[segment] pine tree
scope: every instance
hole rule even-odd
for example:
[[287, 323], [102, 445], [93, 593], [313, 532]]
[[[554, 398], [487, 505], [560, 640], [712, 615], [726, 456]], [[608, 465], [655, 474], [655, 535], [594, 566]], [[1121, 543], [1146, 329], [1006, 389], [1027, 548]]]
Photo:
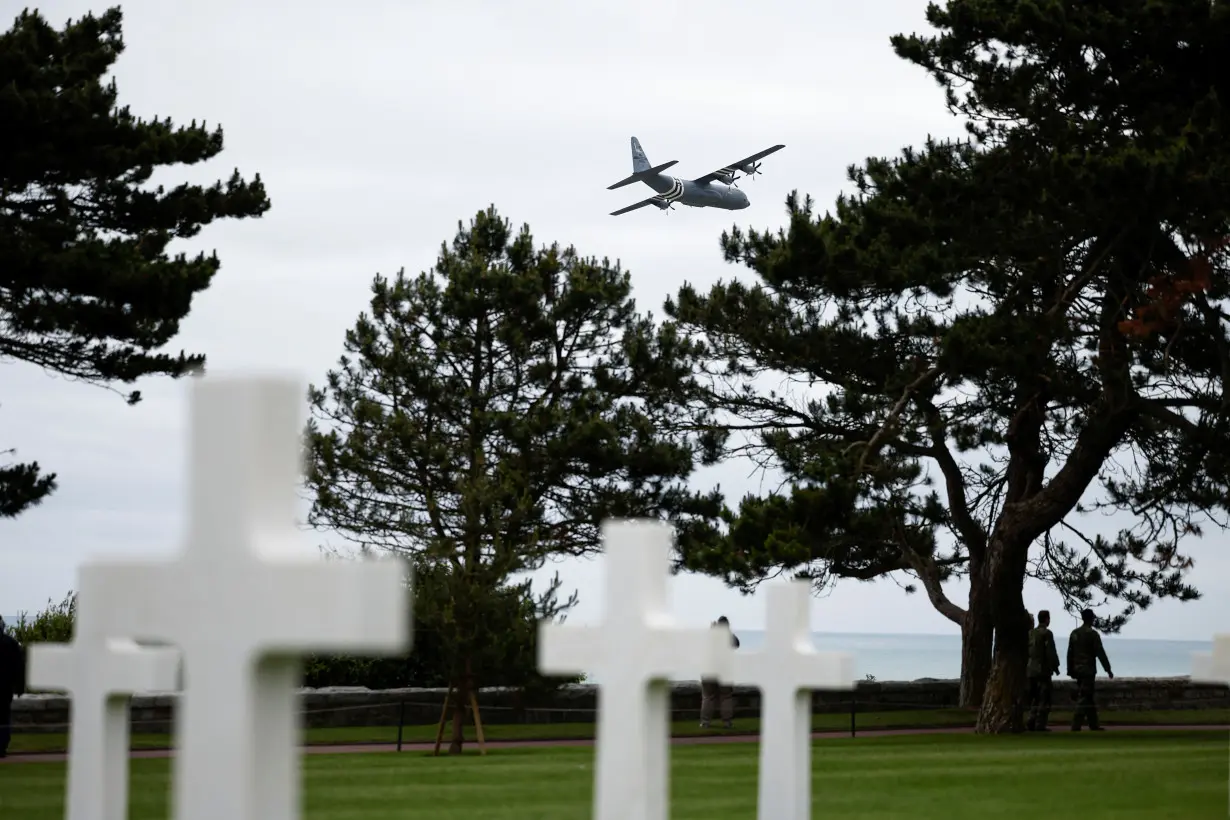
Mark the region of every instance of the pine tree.
[[[449, 629], [455, 699], [451, 753], [461, 752], [465, 703], [483, 678], [482, 659], [501, 656], [509, 644], [505, 583], [542, 567], [551, 558], [589, 555], [601, 549], [599, 526], [605, 518], [652, 516], [675, 521], [687, 531], [717, 512], [721, 501], [692, 494], [684, 485], [698, 455], [688, 435], [668, 432], [674, 389], [691, 378], [690, 366], [677, 364], [681, 342], [635, 311], [627, 272], [556, 245], [537, 249], [527, 226], [516, 235], [492, 207], [458, 230], [451, 247], [445, 243], [433, 269], [418, 276], [375, 277], [370, 308], [346, 334], [344, 354], [323, 385], [311, 389], [309, 485], [315, 497], [310, 521], [368, 549], [406, 554], [433, 576], [432, 589], [441, 592], [433, 620]], [[550, 607], [552, 613], [566, 611], [570, 601]]]
[[[115, 82], [102, 83], [123, 48], [120, 10], [114, 7], [97, 17], [88, 15], [55, 30], [38, 12], [22, 12], [11, 29], [0, 35], [0, 327], [0, 357], [32, 364], [66, 377], [98, 385], [129, 384], [146, 375], [180, 376], [204, 366], [204, 356], [156, 352], [175, 337], [196, 293], [207, 289], [220, 264], [216, 256], [168, 255], [171, 240], [191, 237], [214, 219], [257, 217], [270, 207], [258, 175], [248, 184], [236, 172], [224, 186], [144, 187], [159, 166], [199, 163], [217, 155], [223, 148], [222, 131], [195, 124], [177, 128], [168, 120], [141, 120], [117, 105]], [[13, 517], [53, 493], [57, 479], [34, 462], [0, 467], [0, 516]], [[141, 393], [130, 390], [127, 401], [137, 403]]]
[[[1230, 358], [1226, 237], [1230, 234], [1230, 121], [1220, 103], [1230, 92], [1230, 72], [1220, 55], [1230, 43], [1230, 9], [1221, 2], [954, 0], [927, 12], [939, 35], [893, 38], [898, 54], [930, 71], [947, 91], [949, 107], [967, 122], [969, 141], [937, 142], [850, 170], [856, 192], [822, 217], [792, 195], [789, 226], [776, 235], [736, 230], [722, 237], [727, 259], [748, 264], [760, 282], [719, 284], [706, 295], [685, 287], [667, 311], [708, 342], [713, 379], [705, 401], [753, 433], [749, 442], [785, 472], [792, 486], [782, 494], [745, 499], [723, 539], [686, 545], [685, 564], [748, 586], [782, 568], [825, 580], [906, 574], [918, 578], [936, 609], [963, 627], [963, 699], [981, 705], [980, 732], [1019, 731], [1027, 649], [1022, 585], [1031, 574], [1051, 584], [1070, 610], [1118, 598], [1124, 608], [1099, 624], [1112, 631], [1157, 598], [1194, 599], [1180, 547], [1207, 522], [1223, 522], [1230, 492], [1230, 399], [1225, 392]], [[965, 609], [947, 598], [941, 582], [961, 573], [972, 587]], [[1098, 533], [1093, 512], [1117, 512], [1127, 524], [1114, 538]], [[785, 372], [797, 390], [765, 390], [763, 374]]]

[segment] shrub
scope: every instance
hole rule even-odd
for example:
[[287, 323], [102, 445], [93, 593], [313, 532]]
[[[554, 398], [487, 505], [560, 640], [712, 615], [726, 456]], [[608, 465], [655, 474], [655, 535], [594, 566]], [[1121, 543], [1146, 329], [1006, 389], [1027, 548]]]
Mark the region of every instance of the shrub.
[[10, 633], [23, 649], [34, 643], [48, 642], [57, 643], [64, 643], [72, 641], [76, 607], [76, 593], [70, 592], [61, 602], [55, 603], [49, 598], [47, 608], [31, 618], [25, 612], [19, 613], [16, 624], [8, 625]]
[[31, 619], [25, 612], [19, 614], [17, 623], [10, 626], [10, 634], [24, 647], [41, 642], [68, 642], [72, 640], [76, 606], [76, 593], [70, 592], [59, 604], [49, 599], [47, 607]]

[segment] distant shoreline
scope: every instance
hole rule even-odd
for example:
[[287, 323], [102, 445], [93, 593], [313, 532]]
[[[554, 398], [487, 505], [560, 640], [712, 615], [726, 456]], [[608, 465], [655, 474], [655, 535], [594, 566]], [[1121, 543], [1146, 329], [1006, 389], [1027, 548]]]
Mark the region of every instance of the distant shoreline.
[[[863, 640], [877, 638], [902, 639], [929, 639], [948, 640], [959, 639], [960, 634], [959, 630], [943, 633], [889, 633], [812, 630], [810, 634], [817, 637], [852, 638]], [[1211, 647], [1213, 641], [1209, 638], [1142, 638], [1112, 634], [1103, 634], [1104, 641], [1180, 644], [1198, 644], [1203, 647]], [[736, 628], [732, 629], [736, 635], [748, 634], [763, 635], [765, 630], [761, 628]], [[1059, 637], [1065, 637], [1070, 630], [1052, 623], [1052, 631]], [[577, 622], [577, 626], [593, 626], [596, 624], [584, 624]]]
[[[891, 639], [896, 640], [911, 639], [927, 641], [932, 640], [941, 640], [948, 641], [959, 638], [960, 634], [958, 630], [942, 633], [890, 633], [868, 632], [811, 630], [812, 637], [851, 638], [858, 640], [879, 639]], [[1121, 642], [1169, 644], [1189, 644], [1198, 645], [1197, 651], [1210, 649], [1212, 643], [1211, 639], [1187, 638], [1142, 638], [1106, 633], [1103, 637], [1106, 642]], [[764, 635], [764, 628], [737, 628], [733, 629], [737, 635]], [[4, 622], [8, 627], [16, 626], [20, 617], [16, 615], [2, 615]], [[1065, 637], [1068, 629], [1052, 625], [1057, 637]], [[578, 626], [596, 626], [597, 624], [569, 621]], [[33, 618], [38, 613], [27, 613], [27, 617]]]

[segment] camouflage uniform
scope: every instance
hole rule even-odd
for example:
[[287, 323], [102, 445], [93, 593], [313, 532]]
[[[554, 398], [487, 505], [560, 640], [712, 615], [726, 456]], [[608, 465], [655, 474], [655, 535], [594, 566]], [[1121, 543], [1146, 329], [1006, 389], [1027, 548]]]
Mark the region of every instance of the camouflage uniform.
[[1029, 731], [1049, 731], [1047, 727], [1052, 703], [1052, 676], [1060, 671], [1060, 665], [1054, 638], [1050, 629], [1042, 625], [1031, 630], [1029, 637], [1029, 657], [1027, 671], [1029, 686], [1030, 714], [1027, 725]]
[[1108, 676], [1113, 674], [1099, 634], [1091, 625], [1086, 624], [1074, 630], [1070, 635], [1067, 654], [1068, 676], [1076, 680], [1077, 692], [1077, 701], [1071, 727], [1073, 731], [1079, 731], [1086, 719], [1091, 730], [1101, 731], [1097, 709], [1094, 698], [1094, 680], [1096, 676], [1096, 664], [1100, 663]]
[[[734, 702], [732, 686], [721, 684], [717, 679], [702, 679], [701, 684], [702, 692], [701, 725], [704, 729], [709, 727], [715, 710], [720, 702], [721, 717], [726, 728], [731, 728], [733, 724]], [[738, 638], [732, 632], [731, 636], [732, 646], [737, 649], [741, 646]]]

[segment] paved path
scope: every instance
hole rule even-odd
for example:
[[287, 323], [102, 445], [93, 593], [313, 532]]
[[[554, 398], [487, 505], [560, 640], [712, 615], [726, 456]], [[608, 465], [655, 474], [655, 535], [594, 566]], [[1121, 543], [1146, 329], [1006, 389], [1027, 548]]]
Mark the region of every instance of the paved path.
[[[304, 747], [304, 752], [311, 755], [397, 752], [395, 744], [373, 744], [329, 745], [311, 745]], [[550, 740], [489, 741], [486, 745], [488, 749], [566, 747], [587, 747], [593, 745], [593, 739], [558, 739]], [[972, 728], [966, 727], [863, 730], [857, 733], [857, 737], [879, 737], [913, 735], [960, 734], [972, 734]], [[707, 745], [756, 742], [760, 736], [752, 734], [729, 735], [689, 736], [671, 738], [674, 745]], [[1112, 725], [1107, 727], [1109, 731], [1230, 731], [1230, 725]], [[63, 762], [68, 759], [65, 753], [12, 754], [0, 763], [35, 762]], [[169, 749], [142, 749], [132, 751], [132, 758], [167, 758], [173, 756], [174, 751]], [[428, 752], [433, 750], [434, 743], [403, 743], [402, 750], [410, 752]], [[830, 739], [851, 738], [849, 732], [813, 732], [812, 739]], [[467, 741], [467, 748], [473, 751], [477, 746], [475, 741]], [[1055, 732], [1066, 732], [1062, 727]]]

